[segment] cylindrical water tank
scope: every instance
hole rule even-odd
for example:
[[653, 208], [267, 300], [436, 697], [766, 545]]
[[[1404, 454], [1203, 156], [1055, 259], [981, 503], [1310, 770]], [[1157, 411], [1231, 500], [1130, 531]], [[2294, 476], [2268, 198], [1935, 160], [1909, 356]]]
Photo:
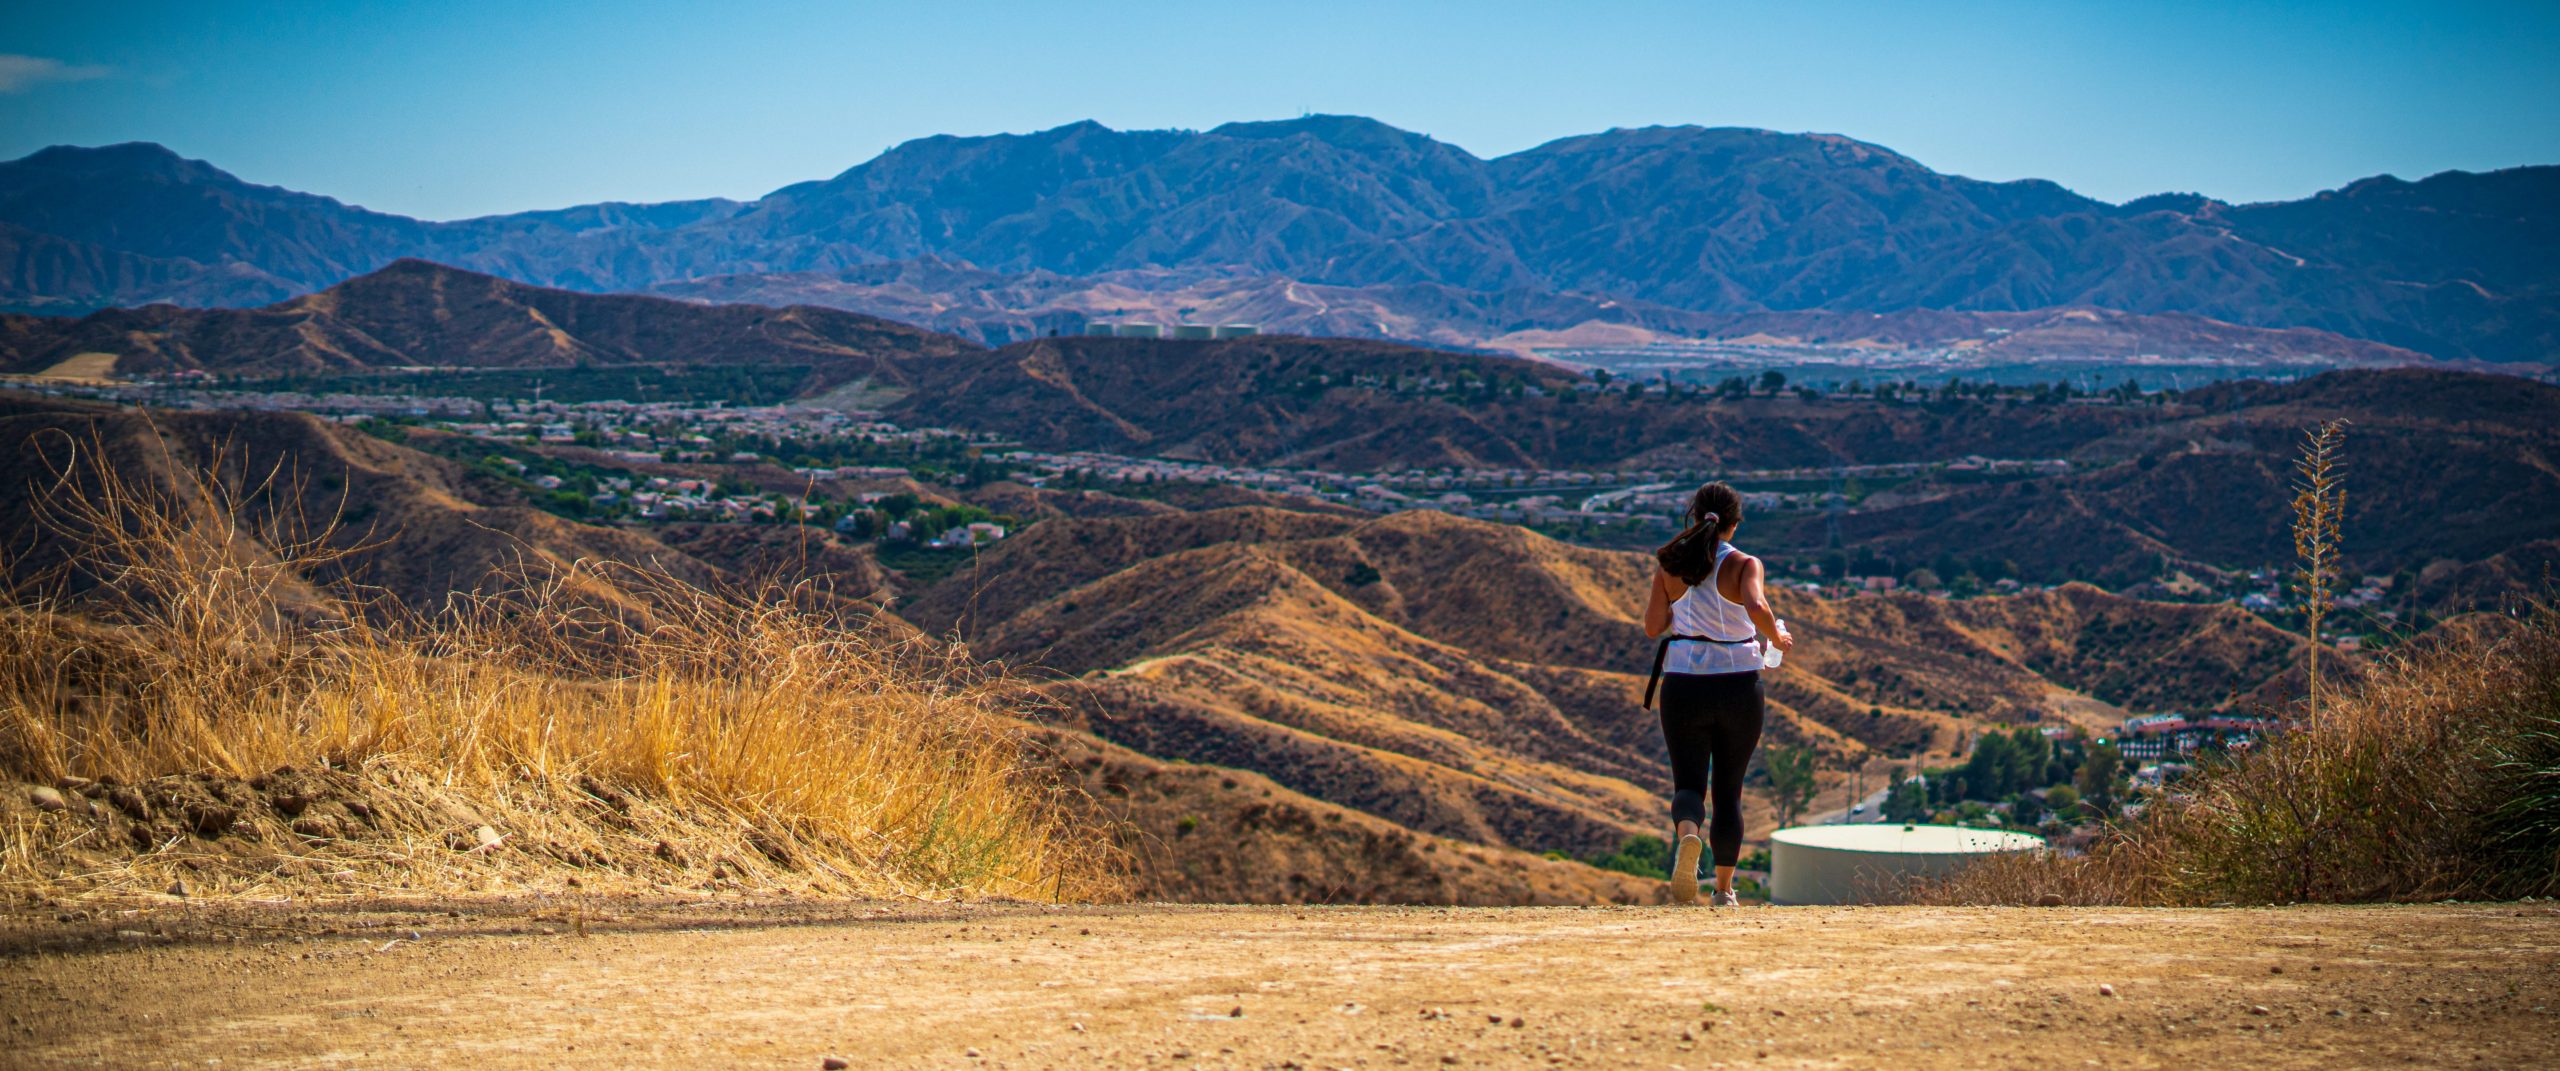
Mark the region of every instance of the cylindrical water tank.
[[1173, 337], [1182, 340], [1209, 340], [1214, 336], [1211, 325], [1183, 323], [1175, 326]]
[[2031, 834], [1950, 826], [1873, 823], [1792, 827], [1771, 834], [1770, 902], [1785, 905], [1857, 903], [1874, 899], [1907, 878], [1938, 878], [1987, 855], [2042, 848], [2045, 840]]
[[1215, 329], [1215, 337], [1223, 339], [1228, 338], [1250, 337], [1258, 334], [1258, 325], [1241, 323], [1219, 324]]
[[1135, 338], [1158, 338], [1161, 334], [1160, 326], [1154, 323], [1142, 322], [1129, 322], [1118, 325], [1118, 333], [1120, 337]]
[[1084, 333], [1089, 336], [1102, 337], [1113, 337], [1116, 332], [1116, 325], [1107, 321], [1090, 321], [1085, 326]]

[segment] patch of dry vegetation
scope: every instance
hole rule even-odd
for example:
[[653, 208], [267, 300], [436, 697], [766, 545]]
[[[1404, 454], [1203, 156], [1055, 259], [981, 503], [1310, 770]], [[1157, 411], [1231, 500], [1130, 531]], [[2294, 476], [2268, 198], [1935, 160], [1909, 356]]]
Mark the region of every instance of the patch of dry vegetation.
[[2034, 853], [1987, 860], [1938, 885], [1910, 890], [1918, 901], [1947, 904], [2052, 903], [2156, 905], [2500, 899], [2560, 892], [2560, 609], [2544, 601], [2513, 617], [2473, 619], [2447, 635], [2382, 656], [2350, 690], [2333, 693], [2261, 747], [2183, 781], [2080, 856]]
[[0, 810], [0, 883], [38, 896], [157, 892], [178, 881], [203, 892], [466, 892], [523, 889], [730, 889], [843, 895], [1093, 897], [1114, 889], [1108, 850], [1028, 753], [1008, 710], [1025, 692], [955, 652], [862, 627], [778, 590], [747, 597], [706, 591], [630, 565], [526, 567], [515, 582], [427, 614], [313, 584], [333, 540], [295, 522], [286, 474], [236, 480], [161, 451], [160, 481], [129, 480], [90, 443], [66, 443], [58, 483], [37, 496], [50, 530], [79, 546], [66, 575], [0, 605], [0, 775], [24, 782]]

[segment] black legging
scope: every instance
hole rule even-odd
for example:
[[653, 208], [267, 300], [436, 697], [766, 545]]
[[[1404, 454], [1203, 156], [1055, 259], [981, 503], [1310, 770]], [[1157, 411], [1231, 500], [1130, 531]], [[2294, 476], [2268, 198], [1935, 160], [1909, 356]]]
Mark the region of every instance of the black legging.
[[[1750, 760], [1764, 728], [1765, 703], [1757, 671], [1717, 674], [1664, 674], [1661, 695], [1661, 720], [1673, 771], [1672, 819], [1705, 824], [1715, 866], [1734, 866], [1738, 862], [1743, 829], [1741, 795]], [[1706, 793], [1712, 779], [1713, 821], [1706, 821]]]

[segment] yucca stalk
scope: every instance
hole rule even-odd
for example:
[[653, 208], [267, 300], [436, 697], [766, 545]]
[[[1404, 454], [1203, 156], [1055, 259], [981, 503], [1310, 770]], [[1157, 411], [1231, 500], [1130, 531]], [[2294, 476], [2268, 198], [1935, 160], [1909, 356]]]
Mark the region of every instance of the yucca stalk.
[[2322, 644], [2321, 626], [2338, 582], [2343, 518], [2346, 506], [2344, 465], [2339, 456], [2347, 421], [2343, 418], [2326, 421], [2307, 431], [2296, 468], [2293, 535], [2298, 561], [2296, 587], [2304, 602], [2309, 643], [2307, 658], [2310, 716], [2318, 717], [2320, 698], [2319, 656]]

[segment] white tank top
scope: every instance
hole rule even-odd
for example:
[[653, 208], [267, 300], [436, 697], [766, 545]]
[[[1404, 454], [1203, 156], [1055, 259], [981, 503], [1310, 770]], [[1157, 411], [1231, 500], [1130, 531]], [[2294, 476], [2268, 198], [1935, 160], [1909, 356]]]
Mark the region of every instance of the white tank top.
[[[1736, 549], [1729, 543], [1720, 543], [1712, 566], [1702, 583], [1691, 588], [1671, 604], [1671, 634], [1714, 637], [1723, 640], [1753, 640], [1758, 633], [1747, 612], [1738, 604], [1722, 596], [1717, 586], [1722, 564]], [[1666, 655], [1663, 668], [1665, 673], [1720, 674], [1761, 670], [1762, 650], [1757, 642], [1725, 643], [1673, 641]]]

